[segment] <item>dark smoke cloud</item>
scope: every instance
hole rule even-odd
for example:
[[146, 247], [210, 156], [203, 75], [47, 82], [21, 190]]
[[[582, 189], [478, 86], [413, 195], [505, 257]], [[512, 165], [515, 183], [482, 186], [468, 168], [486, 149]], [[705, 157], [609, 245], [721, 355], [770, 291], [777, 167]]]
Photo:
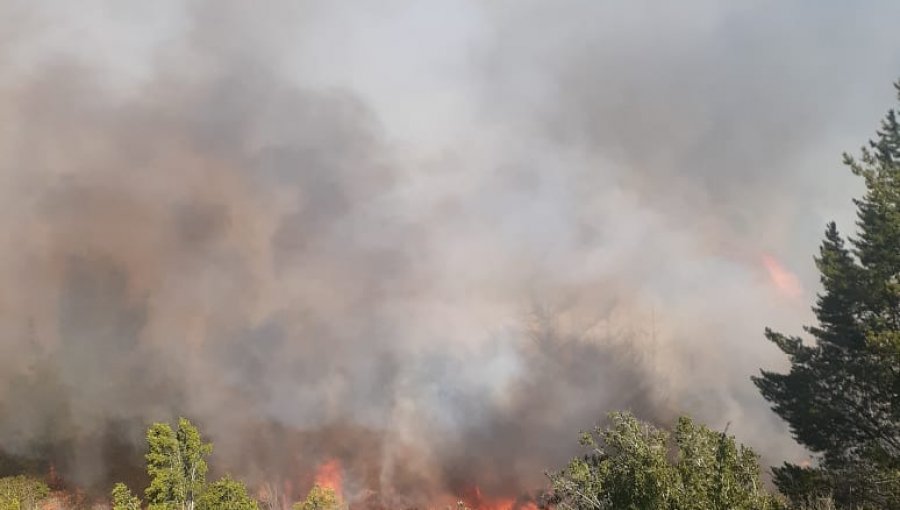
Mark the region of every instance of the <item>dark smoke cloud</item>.
[[[241, 2], [126, 4], [96, 1], [81, 8], [12, 2], [0, 7], [1, 54], [9, 63], [0, 73], [0, 220], [6, 241], [0, 248], [0, 470], [55, 468], [68, 481], [104, 492], [115, 478], [141, 484], [142, 431], [150, 421], [188, 415], [216, 442], [215, 467], [296, 497], [309, 487], [317, 464], [337, 458], [343, 467], [347, 494], [373, 506], [423, 505], [479, 490], [492, 497], [516, 498], [542, 487], [542, 474], [576, 452], [575, 437], [611, 410], [626, 408], [661, 423], [684, 411], [736, 432], [774, 461], [803, 455], [748, 383], [749, 374], [780, 359], [759, 336], [763, 325], [798, 328], [815, 287], [809, 257], [825, 219], [847, 217], [850, 179], [836, 165], [838, 153], [862, 141], [890, 99], [889, 82], [900, 58], [887, 4], [860, 11], [849, 25], [847, 7], [821, 6], [814, 14], [798, 5], [766, 2], [736, 8], [698, 1], [671, 7], [648, 2], [473, 3], [451, 7], [394, 1], [353, 9], [317, 2], [271, 4], [267, 13]], [[760, 262], [769, 253], [800, 273], [805, 293], [799, 298], [777, 293]]]

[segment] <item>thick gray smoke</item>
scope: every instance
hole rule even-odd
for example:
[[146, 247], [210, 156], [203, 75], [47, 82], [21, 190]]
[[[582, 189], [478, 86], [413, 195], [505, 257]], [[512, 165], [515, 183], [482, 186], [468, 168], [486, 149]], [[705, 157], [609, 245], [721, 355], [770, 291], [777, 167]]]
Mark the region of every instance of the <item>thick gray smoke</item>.
[[728, 7], [712, 2], [425, 2], [394, 1], [348, 7], [329, 2], [271, 2], [265, 10], [242, 2], [95, 2], [38, 6], [14, 0], [0, 5], [0, 224], [6, 240], [0, 247], [0, 469], [55, 469], [70, 482], [105, 491], [113, 478], [140, 482], [141, 438], [147, 423], [187, 415], [216, 442], [215, 467], [295, 496], [309, 486], [318, 465], [337, 461], [348, 498], [395, 505], [422, 505], [480, 491], [484, 498], [518, 498], [542, 486], [542, 475], [577, 450], [576, 434], [617, 408], [663, 423], [682, 411], [735, 432], [772, 462], [804, 456], [747, 380], [760, 367], [776, 367], [782, 360], [760, 335], [766, 325], [798, 331], [817, 288], [810, 258], [826, 220], [847, 221], [855, 183], [838, 164], [840, 152], [861, 144], [891, 100], [890, 84], [900, 63], [900, 35], [891, 24], [900, 8], [889, 3], [855, 7], [764, 2]]

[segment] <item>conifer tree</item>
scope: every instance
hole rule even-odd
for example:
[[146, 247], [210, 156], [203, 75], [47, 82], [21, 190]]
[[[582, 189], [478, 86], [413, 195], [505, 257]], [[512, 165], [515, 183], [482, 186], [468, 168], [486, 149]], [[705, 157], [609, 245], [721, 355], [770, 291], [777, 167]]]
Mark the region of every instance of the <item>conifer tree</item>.
[[766, 336], [788, 355], [792, 367], [787, 374], [764, 371], [754, 381], [775, 412], [788, 422], [795, 438], [821, 458], [815, 469], [789, 465], [775, 470], [775, 480], [781, 490], [795, 501], [828, 494], [842, 508], [900, 508], [900, 125], [893, 109], [887, 113], [876, 136], [857, 158], [844, 154], [844, 163], [865, 182], [866, 193], [856, 201], [858, 234], [845, 240], [834, 223], [828, 224], [816, 263], [821, 274], [822, 289], [813, 308], [818, 324], [805, 328], [812, 341], [806, 343], [797, 336], [788, 336], [766, 329]]

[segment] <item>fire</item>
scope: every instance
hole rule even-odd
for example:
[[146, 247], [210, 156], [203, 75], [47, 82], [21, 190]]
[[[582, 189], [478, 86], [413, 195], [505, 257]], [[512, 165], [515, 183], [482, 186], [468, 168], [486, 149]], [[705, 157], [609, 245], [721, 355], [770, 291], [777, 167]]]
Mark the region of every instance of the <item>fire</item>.
[[342, 468], [339, 459], [330, 459], [319, 465], [314, 476], [314, 483], [324, 488], [328, 488], [334, 491], [339, 500], [343, 498], [342, 489]]
[[54, 462], [49, 464], [47, 477], [48, 485], [52, 488], [57, 488], [62, 485], [61, 480], [58, 474]]
[[513, 510], [516, 506], [516, 500], [509, 498], [500, 498], [491, 500], [491, 499], [481, 501], [473, 510]]
[[799, 278], [783, 266], [774, 256], [764, 253], [761, 257], [762, 263], [768, 273], [771, 282], [780, 293], [790, 298], [798, 298], [802, 296], [803, 290]]
[[466, 496], [464, 500], [467, 506], [473, 510], [538, 510], [537, 505], [532, 501], [525, 499], [518, 499], [507, 497], [503, 497], [493, 498], [483, 495], [480, 488], [476, 485]]

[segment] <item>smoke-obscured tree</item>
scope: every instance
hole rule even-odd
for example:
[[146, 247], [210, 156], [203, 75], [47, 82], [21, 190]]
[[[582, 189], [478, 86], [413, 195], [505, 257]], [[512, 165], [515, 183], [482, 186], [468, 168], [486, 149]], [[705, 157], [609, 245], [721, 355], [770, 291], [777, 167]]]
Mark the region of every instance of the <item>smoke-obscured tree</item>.
[[330, 488], [321, 486], [317, 484], [312, 487], [304, 501], [298, 502], [293, 505], [293, 510], [338, 510], [340, 507], [340, 502], [334, 490]]
[[197, 510], [258, 510], [259, 506], [257, 502], [249, 496], [245, 485], [227, 476], [212, 483], [204, 490], [197, 503]]
[[111, 493], [112, 501], [112, 510], [141, 510], [141, 502], [139, 498], [133, 495], [130, 489], [124, 483], [116, 483]]
[[831, 497], [818, 495], [820, 496], [810, 496], [796, 505], [796, 510], [837, 510], [834, 501]]
[[259, 501], [260, 507], [264, 510], [282, 510], [288, 506], [288, 500], [284, 493], [279, 486], [279, 484], [269, 482], [267, 483], [263, 483], [259, 490]]
[[822, 493], [833, 497], [839, 508], [900, 508], [900, 125], [892, 109], [882, 122], [881, 129], [857, 159], [845, 154], [845, 164], [865, 181], [866, 193], [856, 202], [858, 235], [846, 240], [839, 233], [834, 223], [828, 224], [816, 263], [821, 274], [822, 289], [813, 308], [819, 324], [805, 328], [814, 342], [805, 344], [798, 336], [786, 336], [767, 329], [766, 336], [788, 355], [792, 366], [788, 374], [765, 371], [753, 380], [772, 407], [775, 412], [788, 422], [796, 440], [820, 456], [819, 466], [811, 469], [788, 465], [775, 470], [775, 480], [780, 489], [795, 502]]
[[626, 413], [612, 413], [608, 429], [597, 427], [593, 432], [584, 434], [581, 443], [590, 450], [584, 457], [573, 459], [563, 471], [549, 474], [552, 488], [545, 504], [564, 510], [662, 509], [673, 510], [761, 510], [778, 508], [778, 502], [764, 490], [760, 481], [757, 457], [751, 449], [735, 443], [734, 438], [694, 423], [687, 417], [680, 418], [673, 433], [657, 428]]
[[148, 473], [151, 481], [145, 492], [150, 510], [193, 510], [197, 499], [203, 491], [207, 466], [205, 459], [212, 451], [212, 445], [204, 442], [197, 428], [185, 418], [180, 418], [177, 432], [167, 423], [155, 423], [147, 430], [148, 452], [146, 456]]
[[15, 476], [0, 478], [0, 510], [34, 510], [40, 507], [41, 502], [47, 498], [49, 494], [49, 487], [42, 481], [33, 478], [21, 476]]

